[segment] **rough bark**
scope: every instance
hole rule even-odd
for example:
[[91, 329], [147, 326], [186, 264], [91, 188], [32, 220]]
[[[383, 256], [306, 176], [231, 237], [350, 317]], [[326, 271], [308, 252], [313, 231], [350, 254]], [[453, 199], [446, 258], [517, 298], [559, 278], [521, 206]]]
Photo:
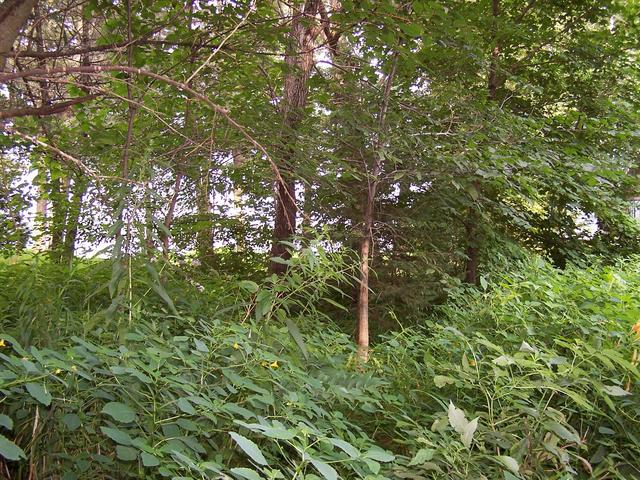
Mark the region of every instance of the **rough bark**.
[[[294, 6], [285, 60], [287, 71], [285, 75], [283, 96], [281, 107], [283, 126], [280, 169], [281, 177], [275, 185], [275, 213], [273, 239], [271, 256], [287, 260], [291, 256], [289, 250], [282, 242], [290, 240], [296, 231], [296, 186], [293, 174], [293, 165], [295, 154], [296, 131], [299, 127], [303, 117], [303, 110], [306, 104], [308, 92], [308, 82], [314, 62], [313, 53], [314, 42], [322, 28], [315, 17], [319, 12], [321, 0], [305, 0], [302, 10]], [[285, 264], [271, 261], [270, 271], [279, 275], [284, 274], [287, 268]]]
[[[26, 23], [38, 0], [5, 0], [0, 6], [0, 52], [10, 52], [16, 39], [21, 30]], [[1, 55], [0, 60], [0, 72], [5, 71], [7, 58]]]

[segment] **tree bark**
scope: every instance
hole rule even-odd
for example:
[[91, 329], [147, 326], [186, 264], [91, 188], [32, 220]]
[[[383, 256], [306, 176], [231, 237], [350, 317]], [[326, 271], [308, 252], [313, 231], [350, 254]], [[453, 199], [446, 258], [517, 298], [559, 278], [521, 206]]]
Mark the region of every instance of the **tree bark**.
[[[306, 104], [308, 92], [307, 84], [314, 63], [313, 52], [314, 42], [322, 28], [315, 18], [319, 11], [322, 0], [305, 0], [302, 10], [294, 5], [293, 14], [285, 59], [287, 70], [284, 81], [284, 89], [281, 110], [283, 126], [280, 169], [281, 179], [275, 184], [275, 216], [271, 256], [286, 260], [291, 257], [290, 250], [281, 242], [290, 240], [296, 231], [296, 186], [293, 171], [295, 152], [296, 131], [299, 127], [303, 117], [303, 110]], [[285, 274], [288, 265], [272, 261], [270, 265], [270, 271], [279, 275]]]
[[373, 150], [373, 162], [367, 186], [363, 212], [363, 228], [360, 246], [360, 281], [357, 310], [357, 352], [360, 362], [367, 362], [369, 353], [369, 275], [371, 251], [373, 240], [374, 210], [378, 187], [380, 182], [383, 169], [383, 158], [380, 151], [386, 127], [386, 119], [391, 89], [394, 80], [398, 58], [398, 54], [394, 53], [391, 68], [386, 78], [383, 98], [378, 121], [378, 131]]
[[[0, 53], [9, 52], [12, 48], [15, 41], [19, 33], [27, 21], [38, 0], [5, 0], [0, 6]], [[0, 56], [0, 72], [4, 71], [6, 66], [7, 57]]]
[[68, 210], [67, 219], [65, 230], [63, 252], [61, 256], [70, 263], [74, 258], [77, 235], [79, 227], [79, 221], [82, 209], [82, 201], [87, 187], [87, 183], [80, 172], [78, 173], [72, 187], [72, 194]]
[[[466, 238], [466, 245], [465, 254], [467, 258], [465, 267], [464, 282], [471, 284], [477, 284], [478, 280], [478, 271], [480, 252], [480, 230], [477, 200], [474, 203], [470, 208], [464, 223]], [[496, 101], [498, 89], [501, 83], [499, 72], [499, 58], [501, 51], [501, 44], [498, 37], [497, 24], [498, 18], [500, 14], [500, 0], [492, 0], [493, 30], [493, 39], [494, 45], [491, 54], [491, 58], [488, 71], [488, 79], [487, 83], [488, 95], [488, 99], [492, 102]], [[481, 195], [481, 185], [477, 180], [473, 185], [478, 197]]]

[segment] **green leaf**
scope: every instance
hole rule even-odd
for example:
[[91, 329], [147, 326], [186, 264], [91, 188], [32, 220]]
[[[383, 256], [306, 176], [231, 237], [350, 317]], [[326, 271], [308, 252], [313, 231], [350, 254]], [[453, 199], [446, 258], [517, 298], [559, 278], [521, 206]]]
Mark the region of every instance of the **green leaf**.
[[258, 284], [252, 281], [248, 280], [244, 280], [239, 282], [239, 287], [249, 292], [250, 293], [257, 293], [259, 289], [259, 288]]
[[116, 448], [116, 455], [120, 460], [127, 461], [134, 461], [137, 459], [138, 451], [134, 448], [126, 446], [118, 445]]
[[564, 426], [556, 421], [551, 421], [551, 420], [544, 423], [544, 424], [547, 429], [555, 434], [560, 438], [567, 441], [576, 443], [580, 443], [580, 438], [577, 434], [570, 431]]
[[248, 468], [240, 467], [230, 469], [230, 472], [242, 478], [249, 480], [261, 480], [261, 478], [255, 471]]
[[328, 438], [328, 441], [335, 446], [339, 448], [352, 458], [356, 458], [360, 456], [360, 452], [351, 444], [343, 440], [336, 438]]
[[67, 414], [66, 414], [62, 417], [62, 421], [65, 425], [69, 431], [74, 431], [78, 428], [79, 428], [81, 424], [81, 420], [79, 416], [75, 414], [69, 413]]
[[107, 436], [117, 443], [123, 445], [127, 445], [127, 446], [132, 444], [132, 440], [129, 434], [121, 430], [113, 428], [105, 427], [100, 427], [100, 431]]
[[129, 406], [119, 402], [110, 402], [105, 404], [101, 412], [111, 416], [115, 420], [121, 423], [129, 423], [135, 420], [137, 414]]
[[377, 475], [380, 470], [381, 467], [379, 463], [373, 460], [366, 458], [363, 459], [369, 468], [371, 472], [375, 475]]
[[441, 375], [437, 375], [435, 376], [434, 377], [434, 384], [435, 384], [437, 388], [441, 388], [447, 385], [455, 383], [454, 379], [450, 377]]
[[618, 386], [614, 385], [605, 385], [604, 384], [603, 389], [608, 395], [615, 396], [626, 396], [631, 395], [631, 392], [625, 390]]
[[24, 451], [13, 442], [2, 435], [0, 435], [0, 454], [6, 459], [12, 461], [17, 461], [21, 459], [27, 459]]
[[206, 353], [210, 352], [207, 346], [204, 342], [198, 339], [194, 339], [194, 341], [196, 348], [199, 352]]
[[338, 475], [335, 469], [328, 464], [320, 460], [309, 457], [311, 463], [326, 480], [338, 480]]
[[52, 397], [44, 385], [40, 384], [32, 383], [28, 383], [25, 385], [29, 394], [43, 405], [48, 406], [51, 404]]
[[141, 454], [141, 458], [142, 462], [145, 467], [152, 467], [157, 466], [160, 464], [160, 460], [156, 457], [153, 455], [146, 452], [142, 452]]
[[509, 470], [515, 474], [518, 474], [519, 470], [519, 465], [517, 461], [512, 457], [508, 456], [495, 456], [496, 460], [499, 462]]
[[177, 405], [180, 410], [185, 413], [190, 415], [194, 415], [197, 413], [195, 409], [191, 403], [185, 398], [179, 398], [177, 402]]
[[435, 451], [434, 449], [429, 449], [423, 448], [418, 451], [409, 464], [409, 466], [413, 466], [420, 465], [426, 462], [428, 462], [434, 457]]
[[388, 452], [377, 448], [373, 448], [364, 453], [364, 457], [385, 463], [387, 462], [391, 462], [395, 460], [395, 456]]
[[403, 32], [409, 36], [413, 37], [417, 37], [421, 35], [423, 32], [421, 25], [413, 23], [412, 24], [408, 24], [400, 23], [400, 28]]
[[303, 338], [296, 324], [291, 320], [288, 317], [285, 322], [289, 331], [294, 340], [304, 355], [305, 359], [309, 358], [307, 349]]
[[12, 430], [13, 428], [13, 420], [8, 416], [4, 414], [0, 414], [0, 426], [1, 426], [8, 430]]
[[238, 445], [252, 460], [258, 464], [263, 465], [269, 465], [266, 459], [259, 448], [254, 442], [235, 432], [229, 432], [229, 434], [232, 438]]

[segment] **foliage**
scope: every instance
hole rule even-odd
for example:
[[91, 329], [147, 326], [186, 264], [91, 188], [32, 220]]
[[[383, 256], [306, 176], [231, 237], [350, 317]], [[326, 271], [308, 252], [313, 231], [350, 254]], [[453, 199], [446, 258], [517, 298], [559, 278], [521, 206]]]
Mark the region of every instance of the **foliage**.
[[482, 280], [483, 288], [452, 287], [451, 299], [421, 325], [386, 334], [374, 348], [368, 366], [358, 365], [353, 344], [316, 306], [340, 274], [328, 274], [339, 259], [311, 249], [293, 261], [291, 280], [244, 281], [225, 287], [238, 303], [188, 310], [187, 303], [179, 303], [180, 318], [162, 311], [162, 302], [137, 309], [132, 327], [118, 337], [108, 325], [85, 331], [71, 319], [82, 311], [73, 311], [54, 348], [23, 344], [7, 333], [2, 334], [2, 455], [32, 459], [7, 463], [13, 478], [27, 478], [31, 469], [36, 475], [69, 478], [106, 478], [116, 470], [119, 478], [135, 477], [248, 478], [462, 478], [558, 478], [592, 474], [598, 478], [628, 478], [636, 474], [640, 423], [637, 396], [640, 375], [635, 362], [637, 344], [629, 330], [639, 315], [640, 268], [637, 259], [614, 267], [569, 268], [562, 273], [538, 258], [524, 260], [510, 270]]

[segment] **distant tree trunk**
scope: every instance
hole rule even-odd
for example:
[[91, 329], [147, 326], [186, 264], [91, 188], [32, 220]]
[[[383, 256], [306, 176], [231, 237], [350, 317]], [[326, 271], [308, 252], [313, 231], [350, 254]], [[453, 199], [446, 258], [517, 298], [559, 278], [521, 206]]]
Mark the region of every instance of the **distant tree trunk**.
[[[295, 155], [296, 132], [302, 120], [303, 110], [306, 104], [308, 91], [307, 83], [314, 63], [313, 54], [314, 41], [321, 30], [320, 24], [314, 19], [320, 10], [321, 0], [305, 0], [302, 10], [294, 5], [285, 61], [287, 69], [285, 76], [281, 112], [283, 119], [283, 126], [280, 171], [282, 178], [275, 186], [275, 213], [273, 239], [271, 257], [290, 258], [290, 253], [282, 241], [290, 240], [296, 231], [296, 188], [292, 165]], [[280, 275], [286, 272], [287, 266], [281, 263], [271, 261], [270, 272]]]
[[[241, 187], [238, 183], [234, 183], [233, 188], [233, 205], [235, 213], [235, 216], [239, 224], [240, 235], [238, 237], [236, 241], [236, 251], [242, 251], [245, 249], [246, 241], [245, 236], [246, 225], [242, 203], [242, 199], [243, 191]], [[236, 149], [232, 152], [234, 169], [240, 169], [244, 164], [246, 160], [240, 151]]]
[[199, 169], [199, 175], [196, 184], [196, 205], [198, 222], [200, 225], [196, 234], [196, 242], [198, 257], [202, 265], [212, 265], [213, 261], [213, 246], [214, 240], [211, 213], [212, 210], [211, 205], [210, 179], [211, 173], [208, 162]]
[[[64, 244], [62, 250], [62, 258], [68, 262], [72, 262], [75, 254], [76, 244], [79, 227], [80, 216], [82, 211], [82, 202], [88, 186], [88, 181], [81, 172], [77, 172], [70, 190], [71, 197], [68, 202], [66, 221], [66, 225], [64, 231]], [[91, 39], [92, 19], [86, 18], [83, 14], [83, 5], [79, 10], [82, 20], [82, 45], [89, 46]], [[91, 93], [89, 86], [90, 77], [86, 75], [82, 75], [80, 82], [80, 88], [87, 94]], [[91, 57], [90, 53], [86, 53], [81, 56], [80, 62], [82, 66], [89, 66], [91, 62]]]
[[163, 223], [166, 231], [160, 231], [160, 236], [162, 243], [163, 253], [165, 257], [168, 257], [169, 251], [169, 246], [170, 232], [174, 219], [177, 202], [181, 189], [182, 182], [184, 174], [183, 174], [181, 166], [176, 166], [176, 175], [174, 185], [174, 191], [168, 206], [168, 210]]
[[[183, 179], [185, 175], [185, 165], [186, 159], [178, 158], [175, 168], [175, 172], [174, 191], [169, 203], [167, 213], [163, 222], [164, 230], [159, 232], [159, 236], [162, 244], [163, 255], [168, 258], [170, 245], [171, 231], [175, 216], [175, 211], [181, 190]], [[191, 113], [191, 98], [186, 99], [184, 127], [187, 137], [190, 135], [193, 129], [193, 121]], [[191, 31], [193, 23], [193, 6], [194, 0], [191, 0], [188, 5], [189, 15], [188, 27]], [[190, 58], [190, 62], [194, 64], [196, 49], [192, 48]], [[186, 83], [190, 88], [193, 82], [189, 79]]]
[[386, 78], [383, 98], [378, 121], [378, 133], [374, 144], [372, 168], [368, 181], [363, 211], [363, 224], [362, 237], [360, 245], [360, 281], [357, 310], [357, 336], [358, 358], [363, 362], [368, 361], [369, 343], [369, 274], [371, 250], [373, 241], [374, 210], [378, 187], [380, 182], [383, 169], [383, 158], [380, 152], [384, 135], [386, 131], [386, 120], [391, 89], [394, 80], [398, 58], [398, 54], [394, 53], [391, 68]]
[[10, 51], [19, 33], [27, 21], [38, 0], [5, 0], [0, 6], [0, 72], [5, 71], [7, 58], [3, 54]]
[[[464, 282], [471, 284], [478, 284], [478, 271], [480, 252], [480, 219], [477, 202], [476, 200], [470, 208], [464, 223], [466, 238], [466, 245], [465, 254], [467, 258], [465, 269]], [[491, 58], [488, 71], [488, 80], [487, 84], [488, 92], [488, 97], [491, 102], [496, 100], [498, 89], [501, 83], [499, 72], [499, 58], [501, 50], [501, 44], [498, 36], [497, 25], [497, 21], [500, 14], [500, 0], [492, 0], [493, 30], [493, 34], [494, 46], [491, 53]], [[478, 197], [481, 195], [481, 184], [477, 181], [472, 185]]]
[[87, 188], [87, 181], [78, 173], [71, 189], [72, 192], [68, 210], [67, 219], [65, 230], [63, 251], [62, 255], [64, 259], [70, 262], [74, 259], [75, 248], [79, 226], [79, 222], [82, 209], [82, 201]]

